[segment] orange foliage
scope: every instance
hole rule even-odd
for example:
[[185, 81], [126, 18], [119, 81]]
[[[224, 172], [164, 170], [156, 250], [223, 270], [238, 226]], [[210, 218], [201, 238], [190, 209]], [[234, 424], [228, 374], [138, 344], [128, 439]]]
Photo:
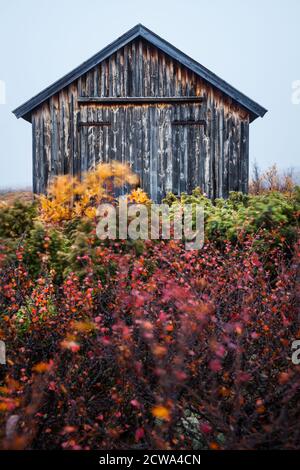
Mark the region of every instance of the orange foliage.
[[157, 418], [161, 420], [169, 421], [170, 419], [170, 414], [169, 410], [165, 406], [159, 405], [158, 405], [152, 408], [152, 415]]
[[55, 223], [79, 217], [95, 218], [96, 214], [96, 207], [105, 199], [112, 198], [111, 193], [114, 188], [119, 188], [126, 184], [132, 185], [137, 184], [138, 178], [132, 171], [128, 165], [115, 161], [110, 162], [112, 163], [99, 164], [94, 171], [90, 171], [84, 174], [81, 182], [77, 177], [66, 175], [61, 175], [53, 179], [49, 186], [47, 194], [39, 196], [40, 204], [40, 216], [43, 221]]
[[151, 201], [148, 196], [146, 192], [142, 189], [140, 188], [136, 188], [138, 189], [134, 189], [129, 195], [128, 198], [129, 202], [135, 203], [138, 204], [149, 204]]

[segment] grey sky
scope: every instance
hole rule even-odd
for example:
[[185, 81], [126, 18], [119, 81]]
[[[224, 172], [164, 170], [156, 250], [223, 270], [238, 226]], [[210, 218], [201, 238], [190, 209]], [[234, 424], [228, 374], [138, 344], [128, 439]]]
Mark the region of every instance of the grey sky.
[[91, 56], [137, 23], [142, 23], [186, 53], [269, 110], [263, 119], [259, 118], [250, 126], [250, 149], [251, 163], [256, 159], [262, 168], [275, 163], [282, 168], [300, 166], [300, 104], [292, 104], [292, 83], [300, 78], [300, 0], [252, 0], [248, 2], [241, 0], [146, 0], [42, 0], [1, 0], [0, 23], [0, 79], [6, 84], [6, 104], [0, 104], [0, 187], [16, 187], [31, 185], [31, 125], [22, 119], [17, 120], [11, 112], [15, 108]]

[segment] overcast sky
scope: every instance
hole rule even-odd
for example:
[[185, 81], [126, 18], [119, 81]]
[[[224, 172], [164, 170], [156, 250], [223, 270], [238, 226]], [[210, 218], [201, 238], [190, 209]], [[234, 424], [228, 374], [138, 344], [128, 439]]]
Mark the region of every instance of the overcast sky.
[[300, 0], [252, 0], [248, 2], [241, 0], [125, 0], [1, 0], [0, 19], [0, 80], [6, 84], [6, 103], [0, 105], [0, 187], [23, 187], [31, 185], [31, 125], [22, 119], [17, 120], [11, 112], [15, 108], [88, 58], [136, 24], [142, 23], [205, 66], [257, 102], [268, 109], [268, 113], [251, 124], [250, 135], [250, 152], [251, 162], [256, 160], [263, 169], [275, 162], [282, 168], [300, 166], [300, 103], [296, 104], [300, 95], [296, 93], [295, 105], [292, 101], [293, 82], [300, 81]]

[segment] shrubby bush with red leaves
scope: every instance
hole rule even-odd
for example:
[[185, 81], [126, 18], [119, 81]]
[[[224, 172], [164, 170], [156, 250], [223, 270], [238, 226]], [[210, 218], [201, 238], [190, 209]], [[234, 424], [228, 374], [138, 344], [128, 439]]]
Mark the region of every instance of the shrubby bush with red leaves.
[[32, 221], [26, 235], [11, 239], [3, 237], [0, 244], [0, 338], [6, 341], [8, 363], [0, 368], [0, 427], [1, 447], [5, 449], [133, 449], [247, 449], [300, 448], [299, 429], [300, 367], [291, 362], [291, 342], [300, 336], [298, 307], [299, 245], [297, 240], [287, 247], [286, 242], [270, 244], [264, 228], [229, 241], [225, 238], [208, 240], [200, 251], [186, 251], [183, 243], [172, 241], [98, 241], [91, 221], [71, 221], [63, 228]]

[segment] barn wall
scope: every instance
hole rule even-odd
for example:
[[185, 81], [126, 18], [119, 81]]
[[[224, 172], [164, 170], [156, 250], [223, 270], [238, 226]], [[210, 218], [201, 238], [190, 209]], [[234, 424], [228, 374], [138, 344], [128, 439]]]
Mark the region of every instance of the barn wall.
[[[140, 38], [126, 46], [40, 106], [32, 113], [33, 147], [33, 176], [35, 192], [45, 192], [50, 179], [54, 175], [65, 173], [77, 174], [92, 167], [99, 161], [113, 158], [130, 162], [135, 170], [139, 172], [145, 189], [155, 198], [160, 199], [168, 189], [176, 192], [189, 191], [198, 184], [211, 197], [226, 197], [230, 190], [247, 191], [248, 181], [249, 116], [247, 112], [181, 65]], [[128, 105], [103, 106], [78, 104], [77, 97], [101, 97], [152, 96], [203, 96], [202, 104], [176, 105], [165, 104], [136, 106]], [[189, 126], [171, 126], [171, 120], [188, 118], [204, 119], [207, 124], [193, 129]], [[111, 128], [77, 127], [78, 121], [104, 120], [108, 115], [112, 122]]]

